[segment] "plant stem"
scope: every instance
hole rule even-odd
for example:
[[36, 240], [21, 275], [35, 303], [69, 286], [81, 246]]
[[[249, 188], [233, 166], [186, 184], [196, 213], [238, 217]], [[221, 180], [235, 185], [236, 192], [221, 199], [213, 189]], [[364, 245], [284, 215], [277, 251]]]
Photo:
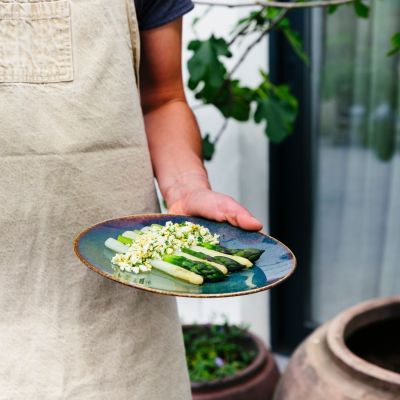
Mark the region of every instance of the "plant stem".
[[326, 7], [334, 5], [339, 5], [353, 3], [357, 0], [331, 0], [309, 1], [304, 2], [300, 3], [296, 3], [277, 1], [255, 1], [243, 3], [229, 3], [209, 1], [199, 0], [195, 0], [194, 3], [198, 5], [204, 5], [226, 7], [230, 8], [255, 6], [268, 7], [280, 8], [285, 9], [304, 8], [317, 7]]
[[228, 119], [226, 117], [222, 126], [218, 132], [213, 142], [214, 145], [217, 145], [218, 142], [222, 136], [227, 127], [228, 123]]
[[[222, 91], [227, 82], [230, 80], [232, 76], [244, 61], [250, 52], [264, 37], [267, 34], [277, 26], [286, 16], [290, 11], [290, 9], [285, 9], [270, 23], [268, 27], [263, 30], [260, 34], [246, 49], [227, 76], [222, 84], [219, 92]], [[217, 145], [217, 143], [227, 127], [228, 121], [226, 118], [213, 143]], [[202, 108], [208, 104], [198, 104], [192, 107], [192, 110], [196, 110]], [[239, 36], [237, 34], [234, 39]]]
[[195, 20], [194, 21], [191, 26], [193, 32], [196, 38], [198, 38], [198, 35], [196, 29], [196, 25], [205, 17], [209, 14], [213, 7], [212, 6], [208, 6], [202, 14]]
[[[240, 30], [235, 34], [228, 44], [230, 46], [242, 35], [244, 34], [249, 27], [250, 26], [250, 22], [247, 24]], [[256, 15], [258, 16], [262, 13], [264, 8], [261, 8]]]
[[229, 73], [227, 79], [230, 79], [232, 76], [243, 62], [246, 58], [249, 53], [264, 37], [267, 34], [277, 26], [286, 16], [290, 10], [291, 9], [284, 9], [286, 10], [282, 10], [280, 14], [270, 23], [268, 27], [263, 30], [262, 31], [258, 37], [247, 47], [242, 55], [238, 60], [232, 69]]

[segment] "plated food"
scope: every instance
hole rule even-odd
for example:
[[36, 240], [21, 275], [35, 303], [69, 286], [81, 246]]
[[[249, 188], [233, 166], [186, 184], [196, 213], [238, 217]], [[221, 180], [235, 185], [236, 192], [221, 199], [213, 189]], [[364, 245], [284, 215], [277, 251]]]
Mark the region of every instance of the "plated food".
[[135, 274], [148, 274], [154, 269], [171, 276], [194, 285], [201, 285], [207, 282], [218, 282], [227, 278], [229, 274], [253, 267], [253, 263], [260, 258], [265, 250], [254, 248], [228, 248], [220, 244], [220, 235], [213, 233], [205, 226], [187, 220], [180, 222], [167, 221], [163, 224], [154, 223], [138, 229], [128, 230], [117, 236], [108, 238], [104, 243], [106, 247], [115, 253], [111, 260], [114, 266], [124, 272]]
[[[132, 288], [143, 290], [147, 292], [173, 296], [199, 298], [216, 298], [246, 295], [270, 289], [287, 279], [294, 272], [296, 263], [295, 256], [283, 243], [261, 232], [246, 231], [228, 224], [197, 217], [169, 214], [138, 214], [129, 216], [118, 217], [101, 222], [87, 228], [77, 235], [74, 241], [74, 251], [81, 262], [91, 270], [105, 278]], [[141, 237], [139, 249], [152, 257], [145, 257], [139, 252], [130, 252], [134, 239]], [[195, 278], [196, 284], [162, 271], [166, 266], [169, 272], [179, 272], [185, 277]], [[168, 226], [168, 239], [161, 239], [159, 228]], [[236, 260], [228, 256], [245, 258], [248, 265], [231, 262]], [[201, 261], [193, 259], [189, 256], [200, 258]], [[210, 269], [210, 264], [219, 269]], [[156, 264], [150, 265], [152, 258]], [[184, 257], [184, 261], [175, 257]], [[197, 261], [195, 265], [188, 261]], [[180, 250], [173, 246], [181, 246]], [[163, 260], [167, 256], [175, 256]], [[178, 264], [184, 262], [184, 267]]]

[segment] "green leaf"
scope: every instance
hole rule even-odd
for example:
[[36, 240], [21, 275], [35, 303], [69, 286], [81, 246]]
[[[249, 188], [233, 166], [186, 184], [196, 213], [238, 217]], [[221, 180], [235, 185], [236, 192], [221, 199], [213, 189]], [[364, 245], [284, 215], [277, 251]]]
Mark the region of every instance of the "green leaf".
[[266, 22], [262, 15], [263, 14], [258, 11], [251, 11], [249, 15], [239, 20], [236, 25], [235, 28], [242, 28], [244, 24], [245, 25], [248, 25], [250, 29], [253, 25], [262, 25]]
[[301, 60], [308, 65], [309, 63], [309, 59], [307, 54], [305, 53], [300, 35], [297, 32], [293, 31], [289, 26], [283, 30], [283, 32], [286, 38], [289, 42], [292, 48]]
[[278, 25], [276, 26], [280, 29], [284, 30], [290, 28], [290, 22], [288, 18], [285, 18], [281, 21], [280, 21]]
[[271, 7], [267, 7], [266, 9], [265, 7], [266, 16], [268, 19], [273, 20], [277, 18], [281, 12], [282, 11], [278, 8]]
[[391, 56], [397, 53], [398, 52], [400, 52], [400, 32], [394, 34], [391, 39], [391, 45], [392, 47], [388, 53], [389, 56]]
[[278, 29], [282, 31], [285, 37], [288, 41], [294, 51], [304, 63], [309, 64], [309, 59], [303, 48], [302, 40], [299, 34], [291, 28], [290, 22], [288, 18], [284, 18], [278, 25]]
[[338, 5], [329, 5], [327, 10], [328, 12], [328, 14], [332, 14], [336, 12], [339, 7]]
[[254, 120], [258, 123], [266, 120], [266, 135], [270, 138], [271, 142], [278, 143], [292, 133], [298, 110], [298, 104], [297, 100], [291, 93], [287, 85], [276, 86], [269, 81], [269, 76], [262, 72], [263, 82], [256, 90], [254, 99], [257, 103], [257, 107], [254, 116]]
[[189, 49], [194, 53], [188, 64], [190, 76], [188, 87], [195, 92], [195, 97], [206, 104], [211, 104], [218, 108], [225, 118], [233, 118], [239, 121], [247, 121], [250, 116], [250, 112], [252, 97], [252, 90], [246, 87], [242, 87], [238, 80], [230, 80], [227, 76], [227, 71], [220, 59], [222, 57], [231, 57], [229, 47], [225, 40], [213, 36], [209, 39], [204, 41], [194, 40], [189, 45]]
[[369, 16], [370, 9], [369, 6], [364, 3], [363, 0], [357, 0], [352, 4], [354, 4], [354, 8], [355, 12], [359, 17], [364, 18], [368, 18]]
[[224, 89], [217, 98], [213, 104], [221, 111], [225, 118], [233, 118], [239, 121], [246, 121], [250, 118], [251, 103], [254, 91], [247, 87], [242, 87], [237, 79], [225, 83]]
[[280, 86], [275, 86], [273, 87], [274, 95], [278, 97], [280, 100], [284, 102], [297, 113], [298, 107], [298, 100], [292, 95], [288, 86], [286, 85], [278, 85]]
[[203, 159], [207, 161], [209, 161], [212, 159], [215, 152], [215, 145], [210, 140], [210, 134], [209, 136], [208, 132], [202, 140], [202, 147]]
[[228, 45], [224, 39], [212, 36], [208, 39], [203, 41], [195, 40], [190, 42], [188, 48], [190, 50], [194, 53], [188, 62], [188, 67], [190, 76], [189, 83], [189, 87], [193, 90], [197, 88], [201, 82], [213, 88], [217, 88], [221, 86], [225, 78], [226, 72], [226, 68], [218, 58], [222, 56], [227, 57], [231, 57]]
[[257, 105], [257, 109], [254, 116], [255, 121], [258, 123], [263, 120], [267, 121], [266, 129], [265, 131], [272, 143], [279, 143], [292, 133], [294, 123], [297, 113], [297, 111], [288, 106], [288, 104], [278, 99], [270, 98], [260, 99]]
[[239, 20], [231, 33], [237, 33], [243, 29], [245, 30], [240, 34], [244, 35], [265, 29], [267, 25], [279, 15], [280, 11], [279, 9], [270, 7], [266, 7], [256, 11], [252, 11], [245, 17]]

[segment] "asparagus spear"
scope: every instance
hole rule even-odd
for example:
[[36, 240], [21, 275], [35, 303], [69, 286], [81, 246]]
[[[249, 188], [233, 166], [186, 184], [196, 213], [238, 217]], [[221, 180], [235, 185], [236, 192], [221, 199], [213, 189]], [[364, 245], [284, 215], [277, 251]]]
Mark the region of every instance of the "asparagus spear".
[[225, 255], [216, 257], [208, 255], [203, 252], [198, 252], [194, 250], [191, 248], [184, 248], [181, 250], [185, 253], [206, 261], [209, 262], [213, 262], [224, 265], [228, 270], [230, 272], [232, 272], [240, 270], [244, 268], [245, 267], [234, 260], [233, 260], [229, 258], [225, 257]]
[[121, 235], [127, 238], [134, 239], [138, 236], [138, 232], [136, 231], [126, 231]]
[[[181, 256], [185, 257], [190, 260], [197, 261], [212, 265], [213, 266], [217, 268], [225, 275], [228, 273], [228, 270], [225, 265], [211, 261], [199, 258], [200, 257], [196, 257], [190, 254], [179, 251], [178, 251], [173, 254], [177, 256]], [[211, 257], [207, 257], [210, 258], [211, 260]]]
[[251, 261], [243, 257], [239, 256], [235, 256], [227, 254], [226, 254], [213, 250], [199, 246], [192, 246], [192, 249], [198, 252], [202, 252], [213, 257], [217, 257], [221, 256], [229, 258], [248, 268], [252, 266], [253, 264]]
[[176, 265], [167, 262], [162, 260], [149, 260], [150, 265], [154, 268], [174, 277], [188, 282], [194, 284], [199, 285], [203, 284], [204, 280], [202, 276], [198, 274]]
[[130, 238], [123, 235], [119, 235], [117, 239], [120, 242], [124, 244], [129, 246], [133, 243], [133, 239]]
[[264, 252], [264, 250], [256, 249], [254, 248], [236, 249], [227, 248], [220, 245], [216, 245], [208, 243], [201, 243], [200, 246], [208, 249], [217, 251], [226, 254], [243, 257], [253, 262], [259, 259], [260, 257]]
[[[155, 268], [167, 274], [193, 284], [200, 285], [204, 282], [204, 278], [202, 276], [188, 270], [179, 266], [174, 265], [161, 260], [149, 260], [150, 265]], [[110, 238], [105, 241], [105, 246], [111, 250], [117, 253], [124, 253], [129, 250], [129, 246], [124, 244], [119, 241], [112, 238]]]
[[212, 266], [208, 264], [196, 261], [189, 260], [188, 258], [181, 256], [171, 255], [167, 255], [163, 257], [163, 261], [183, 268], [202, 276], [205, 281], [211, 281], [213, 282], [222, 280], [225, 276], [219, 269]]
[[112, 238], [110, 238], [106, 240], [105, 245], [108, 248], [113, 251], [117, 253], [125, 253], [129, 250], [129, 246], [128, 246], [124, 244], [119, 241]]

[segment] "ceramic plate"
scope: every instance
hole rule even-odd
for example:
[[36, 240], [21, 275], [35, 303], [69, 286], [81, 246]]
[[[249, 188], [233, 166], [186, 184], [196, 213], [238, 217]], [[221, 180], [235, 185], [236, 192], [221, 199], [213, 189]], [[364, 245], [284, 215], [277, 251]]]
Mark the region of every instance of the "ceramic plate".
[[[132, 287], [161, 294], [188, 297], [224, 297], [244, 295], [270, 289], [288, 278], [294, 271], [296, 264], [296, 260], [292, 252], [284, 245], [277, 240], [261, 233], [244, 231], [225, 223], [220, 223], [200, 218], [175, 215], [157, 214], [147, 214], [119, 218], [102, 222], [82, 232], [76, 239], [74, 243], [75, 252], [81, 261], [89, 268], [107, 278]], [[219, 234], [221, 244], [226, 247], [237, 248], [253, 247], [266, 250], [252, 268], [232, 273], [223, 281], [211, 283], [206, 283], [200, 286], [190, 284], [167, 275], [153, 269], [150, 273], [134, 274], [120, 271], [118, 267], [114, 266], [110, 261], [114, 254], [104, 246], [105, 240], [110, 237], [115, 238], [127, 230], [140, 229], [145, 226], [153, 223], [164, 224], [168, 221], [181, 222], [186, 220], [205, 226], [213, 233]]]

